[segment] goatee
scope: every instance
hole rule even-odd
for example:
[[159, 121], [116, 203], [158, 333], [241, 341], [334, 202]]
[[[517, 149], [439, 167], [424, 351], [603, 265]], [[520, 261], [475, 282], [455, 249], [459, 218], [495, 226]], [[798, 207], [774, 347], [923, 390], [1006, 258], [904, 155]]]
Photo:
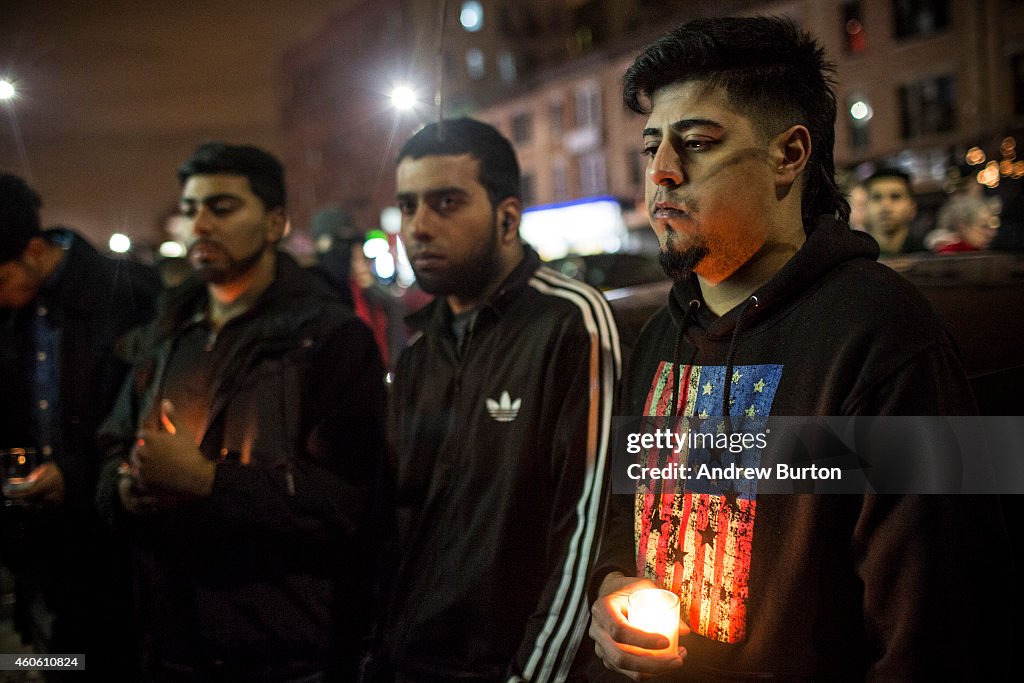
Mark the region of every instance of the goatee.
[[669, 246], [662, 248], [659, 252], [659, 262], [666, 275], [674, 281], [679, 282], [688, 279], [693, 270], [708, 254], [708, 250], [705, 245], [691, 247], [681, 251], [673, 249]]

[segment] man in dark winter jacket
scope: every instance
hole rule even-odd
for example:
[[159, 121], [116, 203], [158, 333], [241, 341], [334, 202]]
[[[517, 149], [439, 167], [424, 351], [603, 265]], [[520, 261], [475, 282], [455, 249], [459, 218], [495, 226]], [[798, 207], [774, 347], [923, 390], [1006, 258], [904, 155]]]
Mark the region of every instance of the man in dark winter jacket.
[[[99, 681], [130, 676], [122, 650], [131, 644], [124, 553], [113, 545], [94, 508], [94, 495], [101, 459], [94, 433], [111, 407], [130, 364], [129, 331], [150, 319], [160, 284], [155, 272], [137, 263], [104, 257], [78, 235], [67, 229], [40, 230], [40, 198], [20, 177], [0, 174], [0, 392], [0, 448], [8, 450], [10, 473], [26, 475], [5, 482], [3, 494], [16, 504], [4, 507], [2, 560], [16, 573], [16, 622], [24, 638], [33, 640], [38, 652], [87, 654], [90, 675]], [[18, 472], [15, 461], [21, 457], [32, 471]]]
[[[642, 137], [648, 160], [646, 198], [665, 271], [674, 281], [668, 306], [653, 317], [639, 339], [623, 383], [622, 416], [710, 417], [971, 415], [975, 408], [953, 347], [919, 293], [876, 260], [879, 248], [870, 238], [847, 227], [848, 208], [833, 180], [835, 100], [821, 46], [786, 19], [754, 17], [694, 20], [647, 47], [625, 74], [625, 101], [632, 110], [649, 115]], [[638, 481], [634, 495], [611, 495], [602, 551], [592, 575], [592, 637], [604, 667], [594, 666], [595, 679], [619, 680], [664, 674], [670, 680], [902, 680], [959, 679], [1000, 670], [998, 655], [1007, 638], [1005, 562], [986, 560], [1006, 548], [994, 497], [886, 495], [758, 495], [759, 484], [665, 482], [651, 478]], [[668, 589], [681, 599], [678, 652], [666, 637], [641, 630], [629, 622], [629, 595], [649, 586]], [[688, 455], [683, 448], [663, 464], [677, 464]]]
[[189, 221], [193, 240], [187, 255], [197, 277], [180, 286], [147, 333], [140, 358], [100, 435], [110, 454], [98, 495], [110, 520], [128, 532], [137, 551], [136, 580], [145, 674], [157, 680], [307, 681], [335, 673], [343, 679], [353, 677], [360, 627], [368, 622], [363, 605], [370, 564], [362, 547], [368, 498], [384, 444], [384, 374], [372, 336], [350, 310], [338, 303], [329, 287], [276, 248], [286, 226], [283, 170], [276, 159], [257, 148], [211, 143], [200, 146], [179, 170], [182, 212]]
[[542, 267], [535, 252], [520, 241], [519, 169], [512, 146], [491, 126], [466, 118], [431, 124], [412, 137], [398, 154], [397, 195], [405, 244], [420, 285], [438, 298], [408, 319], [417, 334], [398, 362], [390, 405], [389, 436], [394, 458], [400, 556], [395, 592], [382, 629], [377, 678], [394, 681], [563, 681], [568, 677], [587, 623], [586, 574], [596, 548], [596, 522], [619, 358], [616, 330], [607, 304], [594, 289]]

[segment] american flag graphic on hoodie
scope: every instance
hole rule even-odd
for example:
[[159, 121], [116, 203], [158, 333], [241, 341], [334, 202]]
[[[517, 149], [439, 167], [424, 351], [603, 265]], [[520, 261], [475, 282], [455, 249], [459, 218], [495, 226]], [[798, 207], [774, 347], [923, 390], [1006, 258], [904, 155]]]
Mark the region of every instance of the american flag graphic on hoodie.
[[[745, 639], [747, 597], [756, 512], [757, 479], [753, 478], [724, 481], [651, 480], [639, 483], [635, 503], [635, 529], [638, 574], [679, 595], [682, 615], [694, 633], [720, 642], [735, 643]], [[713, 418], [722, 412], [726, 367], [686, 365], [679, 368], [680, 385], [678, 409], [670, 410], [675, 378], [674, 363], [662, 362], [656, 370], [644, 409], [644, 416], [678, 415], [691, 418], [711, 418], [696, 422], [702, 432], [723, 431], [726, 426]], [[731, 374], [729, 415], [744, 418], [768, 417], [782, 371], [782, 365], [735, 366]], [[678, 453], [653, 449], [645, 455], [649, 468], [676, 464], [697, 470], [700, 465], [752, 467], [760, 466], [760, 449], [750, 448], [739, 454], [695, 450], [689, 453], [685, 448]]]

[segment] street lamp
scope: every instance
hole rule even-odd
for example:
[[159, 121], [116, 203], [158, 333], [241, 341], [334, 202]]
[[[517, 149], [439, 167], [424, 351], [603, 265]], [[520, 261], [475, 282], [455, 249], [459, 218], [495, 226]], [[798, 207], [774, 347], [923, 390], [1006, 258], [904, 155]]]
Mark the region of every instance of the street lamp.
[[414, 108], [418, 101], [416, 93], [410, 86], [400, 85], [394, 88], [391, 93], [391, 100], [394, 107], [400, 111], [405, 111]]
[[131, 241], [129, 237], [122, 233], [114, 233], [110, 238], [108, 244], [110, 250], [115, 253], [124, 254], [131, 250]]
[[0, 101], [6, 110], [10, 119], [13, 136], [24, 171], [24, 176], [29, 183], [33, 182], [32, 174], [24, 144], [18, 124], [15, 109], [15, 100], [18, 95], [14, 82], [3, 77], [0, 81]]

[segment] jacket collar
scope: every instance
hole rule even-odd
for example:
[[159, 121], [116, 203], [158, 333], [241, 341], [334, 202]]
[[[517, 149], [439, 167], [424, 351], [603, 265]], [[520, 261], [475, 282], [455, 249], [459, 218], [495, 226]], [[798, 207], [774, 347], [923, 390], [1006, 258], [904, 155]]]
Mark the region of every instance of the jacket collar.
[[[846, 223], [840, 223], [830, 216], [822, 215], [815, 223], [804, 244], [782, 268], [753, 294], [757, 299], [757, 305], [748, 309], [744, 328], [751, 329], [760, 321], [777, 315], [780, 309], [793, 305], [804, 292], [817, 285], [828, 273], [842, 264], [857, 259], [877, 260], [879, 248], [866, 233], [852, 230]], [[725, 337], [733, 334], [737, 321], [746, 302], [719, 317], [714, 316], [705, 306], [697, 278], [691, 273], [686, 279], [673, 283], [669, 299], [669, 310], [676, 325], [680, 324], [691, 301], [696, 300], [701, 304], [692, 322], [704, 327], [710, 337]]]
[[[272, 337], [279, 333], [285, 336], [294, 331], [295, 325], [314, 313], [314, 308], [301, 304], [311, 299], [334, 298], [327, 285], [320, 286], [319, 280], [308, 275], [291, 256], [279, 250], [276, 254], [274, 279], [243, 317], [264, 316], [261, 326], [261, 337]], [[192, 277], [174, 291], [168, 300], [158, 322], [158, 337], [171, 336], [190, 320], [205, 313], [208, 299], [207, 285], [196, 277]]]
[[[527, 244], [523, 243], [524, 258], [508, 276], [491, 298], [480, 307], [481, 314], [487, 312], [500, 319], [528, 284], [531, 277], [541, 265], [540, 258], [534, 249]], [[451, 312], [444, 296], [438, 296], [428, 305], [406, 317], [406, 321], [412, 329], [431, 334], [450, 330]]]

